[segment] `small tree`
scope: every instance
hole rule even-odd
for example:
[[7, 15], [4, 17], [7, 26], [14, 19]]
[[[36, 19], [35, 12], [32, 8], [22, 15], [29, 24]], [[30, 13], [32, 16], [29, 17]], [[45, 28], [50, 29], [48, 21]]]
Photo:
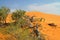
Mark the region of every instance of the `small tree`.
[[0, 21], [4, 21], [2, 22], [6, 23], [6, 19], [7, 15], [10, 11], [10, 9], [6, 7], [1, 7], [0, 10]]
[[[20, 23], [18, 22], [22, 20], [23, 15], [24, 17], [25, 11], [23, 10], [16, 10], [16, 11], [12, 13], [12, 19], [15, 20], [15, 23]], [[21, 19], [21, 20], [20, 20], [20, 19]]]

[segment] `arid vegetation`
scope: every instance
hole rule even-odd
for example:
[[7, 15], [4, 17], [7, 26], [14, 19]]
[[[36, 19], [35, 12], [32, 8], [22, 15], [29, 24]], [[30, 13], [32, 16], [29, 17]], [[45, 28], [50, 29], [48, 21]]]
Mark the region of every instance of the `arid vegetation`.
[[[25, 15], [25, 13], [26, 11], [18, 9], [16, 11], [12, 12], [12, 15], [11, 18], [12, 18], [12, 20], [14, 20], [14, 22], [6, 23], [6, 18], [8, 14], [10, 12], [10, 9], [5, 7], [2, 7], [0, 8], [0, 33], [2, 33], [0, 34], [1, 36], [0, 38], [1, 40], [45, 40], [45, 38], [44, 35], [37, 29], [40, 27], [42, 28], [42, 25], [41, 24], [36, 23], [38, 21], [39, 22], [45, 21], [45, 19], [44, 18], [34, 18], [35, 16], [30, 17], [30, 16]], [[2, 34], [2, 35], [1, 34]]]
[[[60, 18], [59, 20], [60, 16], [54, 15], [46, 14], [39, 12], [33, 12], [35, 11], [31, 12], [27, 12], [23, 10], [19, 9], [18, 9], [13, 12], [11, 12], [9, 8], [5, 7], [0, 7], [0, 40], [60, 40], [60, 23], [59, 22]], [[56, 20], [56, 18], [57, 18], [57, 19]]]

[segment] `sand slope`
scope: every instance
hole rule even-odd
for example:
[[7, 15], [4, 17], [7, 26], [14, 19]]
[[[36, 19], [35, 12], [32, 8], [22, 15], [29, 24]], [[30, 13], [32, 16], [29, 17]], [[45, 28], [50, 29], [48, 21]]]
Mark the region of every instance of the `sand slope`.
[[[56, 15], [46, 14], [42, 12], [26, 12], [26, 15], [33, 16], [37, 16], [35, 17], [41, 18], [39, 17], [45, 18], [45, 22], [43, 22], [41, 23], [43, 28], [42, 29], [41, 31], [39, 27], [39, 29], [43, 34], [47, 35], [46, 40], [60, 40], [60, 21], [59, 23], [60, 19], [60, 16]], [[47, 24], [50, 23], [54, 23], [58, 26], [55, 28], [53, 28]]]
[[[40, 23], [42, 24], [42, 29], [41, 31], [39, 27], [39, 29], [43, 34], [47, 35], [46, 40], [60, 40], [60, 21], [59, 23], [60, 19], [60, 16], [56, 15], [48, 14], [41, 12], [26, 12], [26, 15], [31, 16], [36, 16], [38, 18], [42, 18], [40, 17], [45, 18], [45, 22]], [[11, 14], [9, 14], [6, 20], [7, 22], [7, 23], [12, 21]], [[54, 23], [58, 26], [55, 28], [53, 28], [47, 24], [50, 23]]]

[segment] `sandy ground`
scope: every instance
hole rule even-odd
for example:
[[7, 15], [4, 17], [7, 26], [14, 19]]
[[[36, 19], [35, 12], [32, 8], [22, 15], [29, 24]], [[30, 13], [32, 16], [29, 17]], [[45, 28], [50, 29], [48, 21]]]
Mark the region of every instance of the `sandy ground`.
[[[56, 15], [49, 14], [45, 14], [42, 12], [27, 12], [26, 15], [30, 16], [34, 16], [38, 18], [43, 17], [41, 18], [45, 18], [45, 22], [41, 22], [42, 26], [42, 30], [41, 31], [39, 27], [39, 31], [43, 33], [45, 36], [46, 34], [46, 40], [60, 40], [60, 21], [59, 23], [60, 19], [60, 16]], [[48, 25], [48, 23], [53, 23], [57, 25], [56, 28]]]
[[[60, 19], [60, 16], [56, 15], [48, 14], [41, 12], [26, 12], [26, 15], [30, 16], [34, 16], [38, 18], [42, 18], [40, 17], [45, 18], [45, 21], [40, 23], [42, 24], [42, 31], [40, 27], [39, 30], [39, 31], [43, 33], [45, 36], [46, 34], [46, 40], [60, 40], [60, 21], [59, 23]], [[11, 19], [11, 15], [9, 14], [6, 20], [7, 23], [13, 21]], [[57, 25], [56, 28], [48, 25], [48, 23], [53, 23]], [[2, 35], [3, 34], [0, 34], [0, 38]]]

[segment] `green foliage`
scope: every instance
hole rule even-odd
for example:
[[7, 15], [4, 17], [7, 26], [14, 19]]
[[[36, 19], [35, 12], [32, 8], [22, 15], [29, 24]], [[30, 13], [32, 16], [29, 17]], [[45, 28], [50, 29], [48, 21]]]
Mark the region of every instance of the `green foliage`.
[[[36, 37], [31, 36], [30, 32], [28, 28], [23, 29], [22, 27], [21, 29], [21, 24], [24, 28], [26, 24], [27, 24], [29, 28], [28, 21], [30, 24], [31, 23], [35, 20], [33, 20], [34, 18], [33, 17], [35, 16], [33, 16], [30, 18], [30, 17], [25, 15], [25, 11], [23, 10], [16, 10], [16, 11], [12, 13], [12, 19], [16, 21], [13, 23], [9, 23], [9, 25], [2, 28], [0, 28], [0, 32], [4, 34], [8, 34], [15, 38], [17, 39], [15, 40], [38, 40], [38, 38]], [[10, 9], [5, 7], [1, 7], [0, 10], [0, 21], [5, 21], [8, 13], [10, 12]], [[41, 17], [40, 21], [46, 20], [42, 18]], [[7, 38], [7, 40], [10, 39], [12, 38]], [[27, 22], [27, 20], [25, 19], [29, 19]], [[31, 21], [32, 22], [30, 22], [30, 21]], [[15, 23], [16, 23], [16, 24], [15, 25]]]
[[17, 20], [21, 18], [23, 15], [24, 17], [25, 11], [23, 10], [15, 10], [17, 11], [13, 12], [12, 17], [13, 20]]
[[25, 11], [23, 10], [16, 10], [16, 11], [12, 13], [12, 19], [15, 20], [15, 25], [20, 25], [21, 21], [22, 23], [25, 21], [22, 21], [24, 19], [22, 18], [25, 14]]
[[19, 26], [7, 26], [9, 27], [1, 28], [0, 27], [0, 32], [6, 35], [9, 35], [7, 34], [11, 35], [11, 36], [16, 38], [16, 40], [33, 40], [34, 38], [30, 36], [30, 33], [28, 29], [22, 30], [24, 29], [17, 27]]
[[6, 7], [1, 7], [0, 10], [0, 21], [7, 21], [5, 20], [7, 16], [7, 15], [10, 11], [10, 9]]

